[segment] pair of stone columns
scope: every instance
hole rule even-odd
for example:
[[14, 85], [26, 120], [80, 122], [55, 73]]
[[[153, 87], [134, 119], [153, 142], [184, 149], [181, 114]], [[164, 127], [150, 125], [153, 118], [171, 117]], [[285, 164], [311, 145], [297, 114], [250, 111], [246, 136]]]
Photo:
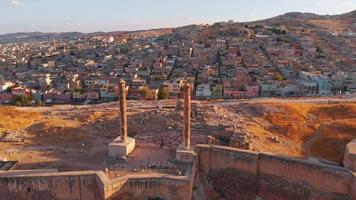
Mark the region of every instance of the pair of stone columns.
[[[183, 127], [183, 148], [186, 149], [190, 149], [191, 141], [191, 97], [192, 87], [190, 84], [186, 84], [183, 89], [184, 101], [184, 106]], [[120, 112], [121, 134], [121, 142], [126, 144], [127, 140], [127, 124], [128, 124], [126, 108], [126, 83], [123, 79], [122, 81], [121, 79], [119, 88], [120, 96]]]

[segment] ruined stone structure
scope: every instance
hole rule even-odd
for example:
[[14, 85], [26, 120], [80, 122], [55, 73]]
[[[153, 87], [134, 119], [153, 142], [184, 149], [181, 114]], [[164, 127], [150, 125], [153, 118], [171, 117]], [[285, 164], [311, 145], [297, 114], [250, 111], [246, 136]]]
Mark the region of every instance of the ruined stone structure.
[[[229, 147], [210, 145], [197, 145], [193, 148], [190, 144], [190, 132], [191, 102], [190, 98], [191, 86], [187, 84], [185, 88], [184, 107], [184, 127], [183, 132], [184, 142], [176, 152], [176, 159], [189, 167], [183, 175], [132, 173], [122, 177], [109, 179], [103, 171], [89, 171], [57, 172], [57, 170], [34, 170], [18, 171], [14, 170], [0, 171], [0, 199], [19, 200], [127, 200], [154, 199], [179, 200], [191, 200], [194, 193], [205, 192], [201, 183], [211, 184], [213, 189], [223, 198], [229, 200], [249, 200], [253, 199], [276, 200], [356, 200], [356, 151], [356, 140], [347, 145], [345, 153], [344, 167], [326, 164], [313, 160], [304, 160], [266, 153], [261, 153]], [[127, 135], [127, 128], [125, 92], [125, 82], [121, 81], [121, 99], [120, 103], [121, 119], [121, 136], [109, 145], [109, 155], [114, 156], [127, 155], [130, 151], [130, 139]]]
[[124, 80], [120, 81], [120, 110], [121, 134], [121, 142], [126, 143], [127, 141], [127, 125], [128, 123], [126, 109], [126, 84]]
[[183, 148], [187, 150], [191, 149], [190, 148], [191, 142], [191, 92], [192, 88], [190, 84], [187, 84], [184, 88], [184, 108], [183, 127]]
[[327, 200], [336, 199], [340, 199], [351, 200], [356, 199], [355, 193], [356, 187], [355, 183], [356, 179], [356, 175], [351, 169], [325, 164], [319, 162], [292, 158], [283, 156], [256, 152], [226, 147], [207, 145], [197, 145], [196, 149], [199, 159], [199, 166], [198, 170], [200, 175], [208, 178], [215, 187], [216, 191], [222, 196], [227, 199], [234, 199], [241, 200], [258, 198], [265, 200], [273, 200], [308, 199], [312, 200], [317, 199]]
[[348, 144], [347, 143], [344, 159], [344, 166], [352, 170], [352, 171], [356, 171], [356, 139], [353, 140], [353, 141]]
[[183, 144], [180, 145], [176, 152], [176, 158], [178, 161], [187, 162], [189, 163], [194, 161], [196, 157], [196, 155], [194, 151], [191, 146], [191, 97], [192, 87], [190, 84], [186, 84], [183, 89], [184, 101], [183, 125], [183, 134], [182, 132], [183, 138]]
[[120, 200], [139, 200], [145, 198], [157, 198], [177, 200], [181, 200], [190, 199], [192, 193], [194, 172], [190, 172], [183, 176], [163, 175], [159, 174], [155, 175], [130, 175], [109, 180], [103, 172], [99, 171], [65, 172], [56, 172], [45, 170], [35, 170], [31, 171], [16, 173], [12, 172], [4, 173], [0, 173], [0, 199], [13, 200]]
[[[76, 199], [85, 200], [116, 200], [158, 198], [170, 200], [188, 200], [192, 198], [193, 184], [199, 185], [201, 181], [197, 177], [205, 177], [213, 185], [215, 190], [225, 199], [248, 200], [257, 198], [265, 200], [297, 200], [301, 199], [310, 200], [352, 200], [356, 199], [356, 174], [352, 169], [322, 163], [315, 161], [298, 159], [265, 153], [261, 153], [228, 147], [209, 145], [197, 145], [195, 149], [198, 159], [194, 161], [191, 168], [182, 176], [177, 176], [165, 174], [145, 174], [129, 175], [109, 180], [103, 172], [99, 171], [65, 172], [58, 173], [54, 170], [9, 171], [0, 173], [0, 197], [13, 200], [45, 200], [49, 199], [58, 200], [72, 200]], [[355, 147], [355, 141], [348, 145], [344, 162], [349, 162], [349, 156], [356, 156], [350, 154], [350, 149]]]
[[135, 146], [135, 139], [130, 137], [128, 137], [127, 131], [127, 127], [128, 123], [126, 109], [126, 83], [123, 79], [120, 82], [120, 121], [121, 133], [119, 137], [115, 139], [112, 143], [109, 144], [109, 151], [108, 156], [111, 157], [118, 157], [125, 156], [132, 152], [134, 150]]

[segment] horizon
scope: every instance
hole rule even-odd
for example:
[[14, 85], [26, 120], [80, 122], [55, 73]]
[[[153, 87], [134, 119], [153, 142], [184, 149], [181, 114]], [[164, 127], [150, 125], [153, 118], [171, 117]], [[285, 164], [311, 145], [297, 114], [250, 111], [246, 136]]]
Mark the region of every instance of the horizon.
[[[219, 2], [198, 0], [191, 2], [185, 0], [178, 2], [171, 2], [168, 4], [161, 0], [156, 0], [153, 2], [143, 1], [125, 1], [117, 2], [113, 0], [106, 0], [102, 3], [98, 3], [94, 0], [80, 0], [73, 2], [66, 0], [59, 2], [48, 2], [41, 0], [1, 0], [0, 5], [0, 9], [5, 11], [0, 13], [0, 17], [5, 20], [0, 21], [0, 34], [37, 32], [50, 33], [55, 33], [78, 32], [85, 33], [146, 30], [178, 27], [195, 24], [211, 24], [224, 21], [233, 20], [236, 22], [248, 22], [266, 19], [292, 12], [313, 13], [320, 15], [336, 15], [351, 12], [356, 10], [356, 0], [347, 0], [340, 2], [333, 0], [295, 1], [271, 0], [268, 5], [256, 7], [255, 5], [263, 4], [263, 0], [252, 0], [248, 1], [244, 0], [235, 1], [229, 0], [223, 0]], [[51, 10], [53, 8], [62, 12], [58, 13]], [[138, 11], [132, 14], [132, 10]], [[173, 9], [177, 10], [172, 12]]]

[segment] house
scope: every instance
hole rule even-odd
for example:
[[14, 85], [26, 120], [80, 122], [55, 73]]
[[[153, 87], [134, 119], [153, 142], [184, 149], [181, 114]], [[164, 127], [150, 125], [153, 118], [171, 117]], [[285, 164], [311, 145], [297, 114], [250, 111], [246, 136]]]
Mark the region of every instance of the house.
[[352, 93], [356, 93], [356, 72], [350, 72], [346, 74], [345, 81], [345, 85], [348, 91]]
[[289, 83], [285, 83], [281, 84], [278, 88], [278, 92], [279, 96], [286, 97], [295, 96], [299, 96], [300, 90], [299, 86], [297, 84]]
[[38, 83], [39, 89], [44, 90], [48, 88], [51, 84], [52, 83], [52, 79], [51, 79], [49, 74], [48, 74], [44, 75], [45, 76], [39, 78], [38, 81]]
[[0, 82], [0, 93], [2, 93], [6, 91], [6, 90], [14, 85], [12, 82], [6, 81], [2, 81], [4, 82]]
[[11, 94], [14, 95], [23, 95], [27, 96], [31, 95], [31, 91], [29, 89], [22, 87], [16, 87], [11, 89]]
[[212, 96], [217, 97], [221, 97], [223, 94], [223, 85], [221, 84], [214, 84], [216, 83], [212, 84], [211, 88], [212, 94]]
[[252, 85], [246, 84], [239, 84], [241, 85], [237, 86], [224, 87], [224, 96], [227, 97], [241, 98], [242, 97], [258, 97], [259, 95], [260, 90], [260, 86], [251, 84]]
[[212, 93], [210, 88], [210, 84], [199, 84], [201, 85], [197, 85], [196, 90], [196, 96], [199, 97], [208, 97], [212, 96]]
[[244, 96], [244, 94], [241, 94], [245, 92], [240, 90], [241, 89], [231, 87], [229, 88], [225, 88], [224, 91], [224, 97], [238, 98], [239, 97]]
[[259, 85], [247, 84], [245, 84], [246, 92], [247, 92], [246, 95], [248, 97], [258, 97], [260, 92], [260, 88]]
[[317, 84], [318, 94], [330, 94], [332, 92], [333, 88], [333, 83], [330, 77], [323, 75], [325, 76], [315, 76], [310, 79], [312, 80]]
[[3, 104], [7, 104], [11, 103], [12, 99], [13, 99], [13, 95], [10, 93], [4, 93], [0, 94], [0, 103]]
[[72, 98], [74, 102], [81, 102], [85, 101], [86, 97], [86, 93], [82, 92], [84, 91], [76, 90], [78, 91], [74, 91], [72, 94]]
[[337, 73], [332, 75], [332, 79], [334, 87], [335, 90], [338, 91], [343, 91], [345, 87], [345, 85], [346, 73], [342, 72], [337, 72]]
[[89, 80], [85, 80], [84, 83], [85, 88], [96, 88], [107, 87], [109, 85], [109, 81], [107, 80], [95, 80], [91, 79]]
[[299, 90], [301, 95], [305, 96], [309, 96], [317, 94], [317, 83], [314, 82], [310, 80], [300, 80], [299, 83]]
[[68, 104], [71, 103], [71, 99], [72, 95], [71, 92], [64, 92], [60, 90], [56, 90], [52, 89], [52, 90], [45, 92], [43, 96], [46, 103], [64, 103]]
[[172, 82], [164, 82], [163, 84], [163, 88], [169, 92], [170, 98], [175, 98], [179, 97], [179, 96], [181, 89], [181, 88], [183, 84], [183, 79], [179, 79], [177, 80], [176, 80]]
[[31, 91], [32, 99], [34, 102], [39, 102], [43, 101], [44, 97], [43, 99], [43, 93], [41, 91], [33, 90]]
[[277, 95], [277, 91], [278, 85], [276, 83], [272, 82], [261, 82], [259, 86], [260, 88], [260, 96], [265, 97], [272, 97]]
[[116, 84], [111, 84], [106, 88], [101, 88], [100, 91], [100, 99], [105, 102], [109, 102], [114, 101], [118, 98], [118, 85]]
[[100, 96], [99, 92], [95, 91], [87, 91], [89, 92], [85, 92], [86, 100], [87, 100], [93, 103], [94, 102], [98, 102], [100, 100]]

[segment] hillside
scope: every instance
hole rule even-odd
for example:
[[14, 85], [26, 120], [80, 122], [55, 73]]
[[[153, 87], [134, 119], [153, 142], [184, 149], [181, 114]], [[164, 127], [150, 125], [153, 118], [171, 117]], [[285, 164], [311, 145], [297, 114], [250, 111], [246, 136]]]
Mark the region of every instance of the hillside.
[[[229, 140], [240, 141], [249, 149], [274, 153], [284, 155], [300, 157], [310, 156], [322, 158], [330, 161], [339, 162], [343, 159], [345, 144], [356, 137], [356, 103], [289, 103], [282, 100], [273, 100], [274, 102], [263, 100], [251, 100], [233, 103], [225, 102], [195, 102], [193, 108], [194, 113], [192, 121], [192, 144], [207, 143], [229, 145]], [[26, 108], [0, 107], [0, 159], [15, 160], [20, 161], [19, 169], [54, 167], [63, 170], [90, 169], [100, 168], [105, 162], [106, 149], [107, 144], [119, 134], [119, 123], [116, 103], [88, 106], [58, 106], [42, 108]], [[135, 137], [138, 145], [152, 145], [158, 147], [163, 144], [165, 148], [174, 149], [182, 142], [181, 134], [182, 122], [180, 111], [175, 108], [177, 101], [170, 101], [160, 102], [169, 107], [159, 110], [156, 102], [147, 102], [131, 101], [129, 105], [129, 134]], [[81, 153], [83, 147], [85, 143], [85, 156]]]
[[309, 156], [321, 158], [338, 163], [342, 161], [346, 144], [356, 137], [356, 103], [334, 103], [330, 104], [320, 103], [297, 103], [261, 101], [251, 101], [243, 104], [225, 106], [216, 106], [211, 109], [206, 109], [204, 118], [207, 124], [222, 124], [226, 126], [233, 126], [236, 134], [241, 136], [232, 136], [240, 139], [240, 144], [249, 144], [250, 149], [297, 157], [305, 157]]
[[269, 129], [269, 131], [276, 134], [293, 140], [297, 144], [301, 145], [305, 155], [309, 155], [317, 157], [321, 157], [336, 162], [342, 162], [344, 151], [346, 144], [356, 137], [356, 104], [336, 104], [326, 105], [304, 104], [281, 104], [277, 105], [271, 104], [266, 107], [273, 107], [279, 109], [279, 111], [266, 113], [265, 119], [273, 125]]

